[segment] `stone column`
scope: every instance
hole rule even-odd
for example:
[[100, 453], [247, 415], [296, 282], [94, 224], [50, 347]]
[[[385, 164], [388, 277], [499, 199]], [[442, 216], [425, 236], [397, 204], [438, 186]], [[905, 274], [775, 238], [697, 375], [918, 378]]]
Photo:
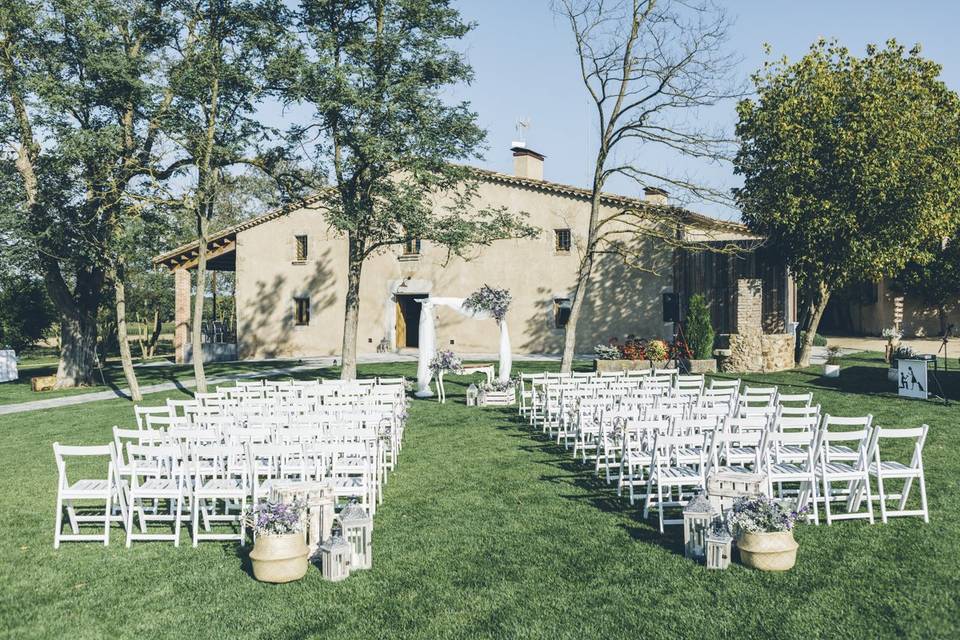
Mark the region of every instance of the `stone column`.
[[174, 335], [175, 363], [182, 363], [186, 362], [186, 346], [189, 340], [191, 304], [191, 278], [189, 270], [184, 268], [174, 270], [175, 290], [175, 324]]
[[736, 307], [736, 333], [740, 334], [757, 333], [762, 333], [762, 279], [738, 279], [737, 284]]

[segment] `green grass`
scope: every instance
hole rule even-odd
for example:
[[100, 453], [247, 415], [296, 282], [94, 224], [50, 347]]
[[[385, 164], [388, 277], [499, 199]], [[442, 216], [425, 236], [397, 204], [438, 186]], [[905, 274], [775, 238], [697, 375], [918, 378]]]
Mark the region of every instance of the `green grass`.
[[[118, 361], [112, 361], [100, 371], [95, 372], [95, 384], [90, 386], [61, 389], [39, 392], [32, 391], [30, 381], [31, 377], [53, 375], [57, 372], [57, 357], [23, 358], [18, 365], [19, 380], [0, 384], [0, 405], [18, 403], [111, 390], [118, 391], [128, 386]], [[137, 376], [141, 386], [167, 382], [181, 381], [193, 378], [193, 366], [187, 365], [136, 367]], [[233, 363], [212, 363], [206, 365], [205, 370], [208, 378], [229, 373], [239, 373], [282, 368], [296, 364], [296, 361], [271, 361], [267, 362]]]
[[[960, 638], [960, 518], [957, 407], [899, 399], [875, 389], [886, 388], [882, 363], [873, 355], [850, 360], [839, 381], [828, 383], [811, 371], [748, 376], [748, 381], [812, 388], [825, 411], [839, 415], [873, 414], [880, 425], [931, 425], [925, 456], [932, 519], [926, 525], [916, 518], [894, 520], [886, 525], [852, 522], [799, 528], [800, 553], [796, 568], [785, 574], [766, 574], [735, 566], [725, 572], [711, 572], [683, 558], [677, 527], [664, 536], [563, 451], [529, 431], [510, 409], [472, 409], [461, 404], [466, 378], [450, 378], [448, 404], [417, 400], [412, 405], [406, 442], [397, 471], [390, 476], [374, 532], [374, 568], [336, 584], [325, 583], [314, 569], [301, 582], [276, 586], [257, 583], [249, 576], [245, 550], [210, 541], [193, 550], [184, 534], [182, 546], [141, 542], [125, 550], [119, 526], [108, 549], [93, 543], [66, 543], [58, 552], [52, 549], [56, 473], [50, 443], [104, 443], [113, 424], [130, 424], [130, 403], [119, 400], [6, 417], [1, 424], [0, 506], [4, 530], [0, 540], [0, 638], [191, 637], [230, 638], [764, 638]], [[414, 365], [362, 365], [362, 375], [414, 374]], [[526, 370], [556, 367], [519, 363]]]

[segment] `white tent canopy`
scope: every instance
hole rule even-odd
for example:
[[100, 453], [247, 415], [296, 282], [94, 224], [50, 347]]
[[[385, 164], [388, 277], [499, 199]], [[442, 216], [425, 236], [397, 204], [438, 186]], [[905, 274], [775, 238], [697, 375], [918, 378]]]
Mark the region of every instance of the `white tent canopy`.
[[[436, 351], [436, 338], [434, 308], [438, 306], [448, 307], [464, 316], [479, 320], [493, 318], [489, 312], [478, 312], [462, 307], [466, 298], [438, 297], [430, 297], [417, 300], [422, 306], [419, 322], [419, 351], [416, 396], [421, 397], [429, 397], [433, 395], [429, 386], [432, 376], [430, 365]], [[498, 322], [500, 331], [498, 381], [505, 382], [509, 381], [512, 365], [512, 357], [508, 329], [505, 321]]]

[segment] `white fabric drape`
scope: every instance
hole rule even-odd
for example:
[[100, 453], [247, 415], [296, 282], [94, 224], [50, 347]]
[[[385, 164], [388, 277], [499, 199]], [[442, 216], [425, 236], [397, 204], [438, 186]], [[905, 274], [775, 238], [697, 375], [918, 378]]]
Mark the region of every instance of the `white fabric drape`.
[[[433, 394], [429, 386], [432, 376], [429, 365], [436, 352], [436, 338], [434, 312], [435, 306], [446, 306], [464, 316], [479, 320], [493, 318], [489, 312], [478, 312], [463, 308], [465, 298], [437, 297], [431, 297], [417, 300], [422, 306], [419, 323], [419, 348], [416, 397], [431, 397]], [[512, 358], [510, 342], [506, 322], [498, 322], [500, 330], [499, 353], [499, 370], [498, 379], [505, 382], [509, 379], [512, 366]]]

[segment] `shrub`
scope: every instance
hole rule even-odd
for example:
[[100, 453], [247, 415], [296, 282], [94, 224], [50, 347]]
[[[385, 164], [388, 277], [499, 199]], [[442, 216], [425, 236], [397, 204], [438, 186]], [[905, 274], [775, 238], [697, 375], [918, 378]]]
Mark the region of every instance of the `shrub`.
[[[823, 336], [818, 333], [814, 335], [813, 346], [822, 347], [827, 346], [827, 339]], [[804, 340], [806, 332], [801, 331], [799, 337], [799, 341], [801, 342]]]
[[715, 333], [710, 321], [710, 314], [704, 295], [697, 294], [690, 297], [685, 334], [686, 342], [694, 359], [711, 359], [712, 355]]
[[661, 340], [652, 340], [647, 343], [646, 352], [647, 357], [652, 361], [662, 361], [667, 359], [668, 353], [668, 349], [666, 343]]
[[621, 356], [620, 351], [617, 347], [600, 344], [594, 347], [594, 353], [597, 360], [613, 360], [620, 359]]

